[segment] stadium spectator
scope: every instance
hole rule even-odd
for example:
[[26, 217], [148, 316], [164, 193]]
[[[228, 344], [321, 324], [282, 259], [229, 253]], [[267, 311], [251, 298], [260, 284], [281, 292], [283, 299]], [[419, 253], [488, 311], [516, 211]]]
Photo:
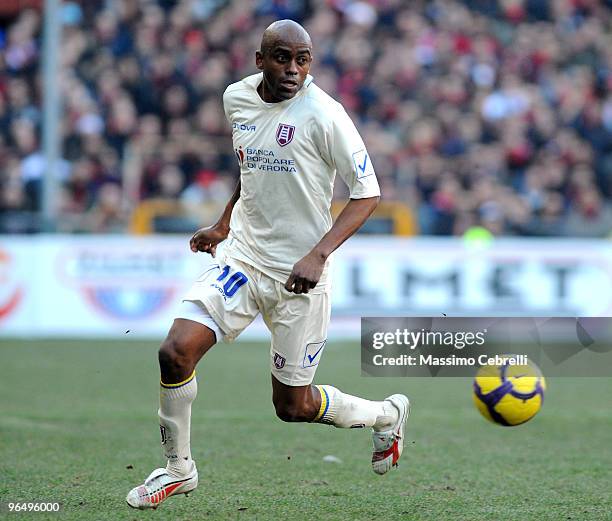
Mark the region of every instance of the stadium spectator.
[[[446, 0], [403, 2], [399, 0], [314, 0], [241, 2], [234, 0], [162, 0], [143, 2], [120, 1], [66, 2], [62, 8], [61, 85], [64, 101], [62, 127], [63, 159], [58, 176], [62, 183], [60, 228], [69, 231], [89, 222], [90, 231], [128, 230], [127, 214], [147, 199], [173, 198], [193, 212], [199, 203], [221, 204], [234, 185], [235, 159], [218, 94], [230, 83], [254, 71], [249, 49], [257, 47], [256, 37], [273, 18], [290, 17], [304, 24], [313, 36], [317, 66], [316, 82], [343, 103], [359, 126], [375, 162], [385, 200], [402, 202], [414, 211], [422, 234], [453, 235], [478, 224], [497, 235], [608, 236], [612, 233], [611, 205], [612, 185], [612, 2], [587, 0]], [[40, 210], [40, 178], [46, 167], [41, 152], [41, 15], [28, 9], [0, 31], [0, 232], [35, 231], [37, 220], [19, 218], [19, 213]], [[101, 212], [106, 218], [76, 221], [71, 216]], [[119, 213], [105, 214], [111, 201], [121, 200]]]

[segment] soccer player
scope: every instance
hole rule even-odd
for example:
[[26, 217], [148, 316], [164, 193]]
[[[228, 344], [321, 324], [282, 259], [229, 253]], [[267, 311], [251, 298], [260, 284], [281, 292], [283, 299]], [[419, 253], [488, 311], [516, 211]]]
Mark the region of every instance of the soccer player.
[[[404, 425], [409, 412], [409, 399], [398, 393], [382, 401], [370, 401], [347, 394], [330, 385], [311, 385], [326, 342], [330, 311], [330, 255], [363, 224], [378, 204], [380, 192], [371, 160], [362, 140], [343, 107], [315, 85], [309, 71], [313, 57], [311, 38], [298, 23], [281, 19], [265, 29], [255, 64], [261, 72], [229, 86], [223, 96], [225, 113], [232, 127], [233, 142], [241, 173], [238, 186], [216, 225], [198, 230], [190, 240], [191, 251], [216, 255], [217, 245], [227, 239], [215, 263], [199, 278], [184, 298], [181, 309], [159, 351], [161, 378], [159, 418], [166, 467], [154, 470], [142, 484], [127, 494], [128, 505], [140, 509], [155, 508], [169, 496], [191, 492], [198, 485], [198, 474], [190, 449], [191, 405], [197, 394], [195, 365], [219, 339], [234, 340], [260, 313], [272, 335], [270, 354], [274, 408], [282, 421], [323, 423], [342, 428], [372, 427], [373, 444], [372, 467], [377, 474], [384, 474], [397, 464], [403, 448]], [[350, 189], [350, 200], [332, 225], [330, 209], [334, 179], [337, 171]]]

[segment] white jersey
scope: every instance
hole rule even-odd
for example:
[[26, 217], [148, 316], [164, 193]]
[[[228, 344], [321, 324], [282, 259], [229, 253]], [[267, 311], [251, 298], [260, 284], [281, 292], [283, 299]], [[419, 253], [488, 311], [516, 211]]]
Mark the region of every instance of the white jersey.
[[[362, 140], [353, 123], [342, 106], [313, 83], [312, 77], [308, 76], [303, 86], [293, 98], [276, 103], [265, 103], [256, 90], [264, 75], [259, 72], [227, 87], [223, 97], [225, 113], [232, 127], [233, 146], [240, 165], [241, 177], [241, 193], [232, 213], [230, 225], [231, 233], [225, 249], [226, 253], [255, 267], [267, 275], [284, 283], [290, 274], [294, 264], [308, 253], [330, 229], [332, 224], [330, 210], [335, 174], [339, 173], [347, 185], [352, 199], [366, 198], [381, 195], [370, 157]], [[316, 289], [321, 290], [327, 285], [329, 266], [327, 266]]]

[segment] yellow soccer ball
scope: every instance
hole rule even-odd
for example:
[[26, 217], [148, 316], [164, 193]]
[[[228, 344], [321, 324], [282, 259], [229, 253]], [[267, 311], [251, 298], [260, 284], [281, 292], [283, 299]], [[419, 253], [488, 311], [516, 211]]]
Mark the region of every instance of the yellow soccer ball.
[[540, 370], [533, 362], [529, 361], [522, 365], [511, 365], [511, 359], [517, 355], [498, 355], [500, 359], [499, 365], [486, 365], [479, 368], [473, 383], [473, 400], [480, 413], [488, 420], [504, 426], [515, 426], [526, 422], [533, 418], [542, 407], [546, 385], [545, 380]]

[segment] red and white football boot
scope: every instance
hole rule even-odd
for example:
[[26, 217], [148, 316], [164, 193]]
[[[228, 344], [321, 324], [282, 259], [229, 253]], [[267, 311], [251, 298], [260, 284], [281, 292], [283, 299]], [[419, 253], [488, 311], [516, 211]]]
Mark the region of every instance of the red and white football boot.
[[373, 430], [372, 434], [373, 442], [372, 467], [374, 472], [380, 475], [387, 473], [391, 468], [398, 465], [398, 461], [403, 451], [405, 423], [410, 413], [410, 403], [407, 397], [401, 394], [394, 394], [384, 400], [389, 401], [398, 411], [398, 419], [391, 430], [378, 432]]
[[126, 500], [129, 506], [133, 508], [144, 509], [155, 509], [164, 501], [171, 496], [181, 494], [186, 494], [195, 489], [198, 484], [198, 475], [195, 462], [191, 471], [186, 476], [178, 477], [169, 474], [166, 468], [159, 468], [154, 470], [147, 478], [143, 484], [132, 489], [127, 495]]

